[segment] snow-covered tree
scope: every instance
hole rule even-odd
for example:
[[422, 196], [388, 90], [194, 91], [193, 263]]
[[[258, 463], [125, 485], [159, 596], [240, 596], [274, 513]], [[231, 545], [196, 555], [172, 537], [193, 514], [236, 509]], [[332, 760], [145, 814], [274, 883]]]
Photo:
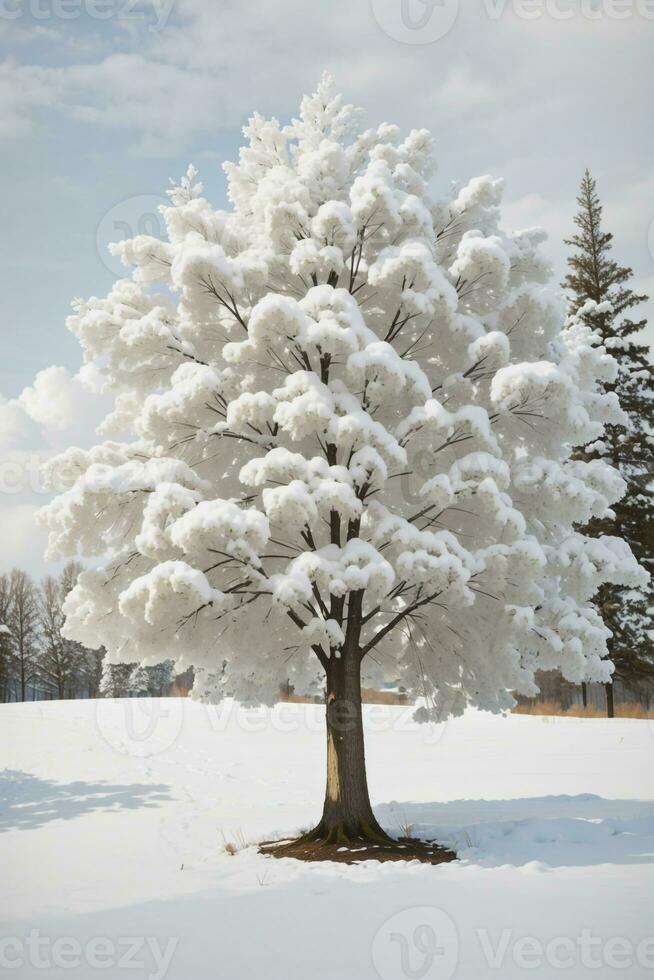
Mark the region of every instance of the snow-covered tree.
[[[590, 327], [617, 362], [616, 376], [605, 384], [605, 389], [616, 393], [626, 417], [626, 425], [607, 425], [601, 438], [577, 449], [575, 459], [607, 461], [617, 469], [627, 485], [627, 491], [607, 515], [594, 515], [585, 531], [596, 536], [613, 531], [628, 542], [637, 559], [645, 565], [654, 559], [654, 494], [651, 487], [654, 474], [654, 375], [648, 346], [641, 338], [646, 319], [631, 319], [630, 313], [648, 298], [630, 289], [632, 270], [617, 263], [611, 256], [613, 236], [602, 227], [602, 209], [594, 179], [587, 170], [581, 182], [576, 219], [577, 233], [565, 242], [574, 249], [568, 260], [570, 271], [563, 284], [568, 293], [574, 321]], [[640, 589], [608, 582], [600, 586], [596, 600], [605, 623], [610, 629], [609, 651], [616, 670], [615, 676], [635, 689], [654, 677], [654, 645], [651, 638], [653, 597], [652, 584]], [[614, 714], [612, 685], [606, 685], [608, 716]]]
[[133, 669], [130, 675], [128, 685], [128, 689], [131, 694], [136, 696], [147, 695], [149, 692], [149, 679], [147, 669], [140, 664], [136, 664]]
[[146, 695], [160, 697], [168, 694], [172, 685], [174, 677], [173, 664], [169, 659], [161, 663], [146, 667], [136, 663], [129, 677], [128, 691], [133, 695], [139, 696]]
[[102, 697], [113, 698], [117, 698], [128, 697], [130, 689], [130, 679], [134, 666], [133, 664], [120, 663], [112, 664], [108, 663], [105, 657], [103, 664], [101, 680], [100, 681], [99, 692]]
[[117, 398], [102, 435], [130, 432], [129, 438], [67, 453], [51, 466], [76, 476], [73, 486], [44, 509], [52, 559], [76, 553], [104, 557], [103, 566], [83, 572], [66, 605], [68, 634], [89, 646], [105, 645], [109, 662], [153, 664], [174, 656], [178, 671], [194, 665], [199, 696], [218, 698], [227, 691], [243, 701], [274, 700], [282, 679], [305, 691], [326, 689], [327, 781], [323, 815], [312, 837], [343, 841], [381, 836], [369, 802], [365, 770], [360, 685], [393, 676], [420, 698], [421, 721], [461, 713], [468, 704], [499, 712], [513, 705], [512, 690], [533, 696], [535, 670], [559, 668], [570, 680], [608, 680], [607, 630], [589, 600], [604, 580], [635, 586], [645, 578], [626, 545], [616, 537], [588, 538], [572, 526], [608, 512], [625, 485], [606, 461], [571, 461], [572, 446], [586, 444], [622, 418], [616, 397], [597, 386], [614, 376], [615, 362], [583, 323], [564, 328], [562, 311], [543, 286], [550, 272], [539, 252], [541, 231], [507, 234], [500, 226], [501, 180], [479, 177], [443, 201], [431, 200], [432, 139], [424, 129], [402, 137], [394, 125], [365, 129], [325, 77], [289, 126], [254, 115], [237, 164], [226, 164], [231, 210], [214, 211], [191, 167], [163, 210], [168, 240], [140, 236], [115, 246], [134, 278], [116, 283], [106, 298], [78, 302], [69, 325]]
[[94, 698], [99, 697], [103, 674], [104, 659], [105, 653], [103, 647], [93, 650], [85, 648], [81, 670], [81, 675], [85, 684], [89, 697]]
[[159, 664], [147, 668], [148, 678], [148, 692], [153, 696], [161, 697], [169, 695], [174, 681], [174, 665], [172, 661], [167, 660]]

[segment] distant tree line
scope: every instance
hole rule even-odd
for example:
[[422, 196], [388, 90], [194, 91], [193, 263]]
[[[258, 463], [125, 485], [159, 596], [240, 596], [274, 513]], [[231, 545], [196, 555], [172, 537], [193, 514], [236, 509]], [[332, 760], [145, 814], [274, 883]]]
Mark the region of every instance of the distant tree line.
[[104, 650], [92, 650], [63, 636], [64, 615], [63, 604], [81, 569], [78, 562], [70, 562], [57, 576], [49, 575], [38, 584], [28, 573], [18, 568], [0, 576], [0, 702], [52, 699], [141, 696], [164, 696], [171, 693], [174, 681], [172, 661], [146, 668], [132, 664], [111, 665], [106, 663]]

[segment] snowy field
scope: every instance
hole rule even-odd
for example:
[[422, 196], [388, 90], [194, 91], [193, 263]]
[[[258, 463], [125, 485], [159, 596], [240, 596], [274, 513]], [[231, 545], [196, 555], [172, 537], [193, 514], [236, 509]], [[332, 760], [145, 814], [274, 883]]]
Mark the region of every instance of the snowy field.
[[277, 980], [407, 980], [413, 978], [477, 980], [481, 977], [654, 977], [654, 727], [646, 721], [556, 719], [516, 716], [503, 719], [474, 713], [443, 726], [420, 728], [403, 708], [367, 707], [369, 780], [377, 815], [389, 830], [434, 835], [457, 850], [461, 861], [437, 867], [416, 864], [310, 865], [261, 857], [250, 846], [231, 856], [224, 846], [304, 829], [318, 818], [323, 790], [323, 715], [319, 706], [279, 705], [272, 711], [245, 711], [230, 703], [213, 709], [186, 700], [74, 701], [1, 706], [0, 860], [3, 880], [1, 970], [14, 977], [149, 978], [179, 980], [238, 980], [249, 977]]

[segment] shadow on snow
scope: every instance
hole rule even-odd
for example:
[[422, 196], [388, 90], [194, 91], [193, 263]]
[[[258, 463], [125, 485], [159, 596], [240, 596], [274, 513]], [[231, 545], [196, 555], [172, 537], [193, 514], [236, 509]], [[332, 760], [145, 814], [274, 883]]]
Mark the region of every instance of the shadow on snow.
[[38, 778], [29, 773], [13, 770], [0, 771], [0, 833], [13, 829], [28, 829], [37, 828], [52, 820], [69, 820], [94, 811], [116, 812], [146, 807], [153, 807], [169, 799], [169, 787], [162, 784], [139, 784], [119, 785], [103, 782], [94, 783], [79, 781], [61, 783]]

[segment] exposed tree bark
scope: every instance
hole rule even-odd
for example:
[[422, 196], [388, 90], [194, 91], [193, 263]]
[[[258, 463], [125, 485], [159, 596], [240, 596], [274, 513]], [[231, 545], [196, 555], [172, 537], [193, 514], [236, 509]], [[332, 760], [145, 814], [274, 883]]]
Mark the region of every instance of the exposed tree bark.
[[585, 709], [588, 705], [588, 687], [586, 682], [581, 682], [582, 704]]
[[603, 686], [605, 686], [606, 697], [607, 717], [610, 718], [614, 718], [614, 694], [613, 687], [612, 683], [607, 683]]
[[387, 843], [390, 839], [375, 819], [369, 797], [366, 771], [360, 676], [361, 651], [346, 646], [340, 659], [331, 659], [326, 669], [326, 726], [327, 760], [326, 790], [322, 817], [317, 827], [306, 835], [306, 839], [346, 845], [358, 841]]

